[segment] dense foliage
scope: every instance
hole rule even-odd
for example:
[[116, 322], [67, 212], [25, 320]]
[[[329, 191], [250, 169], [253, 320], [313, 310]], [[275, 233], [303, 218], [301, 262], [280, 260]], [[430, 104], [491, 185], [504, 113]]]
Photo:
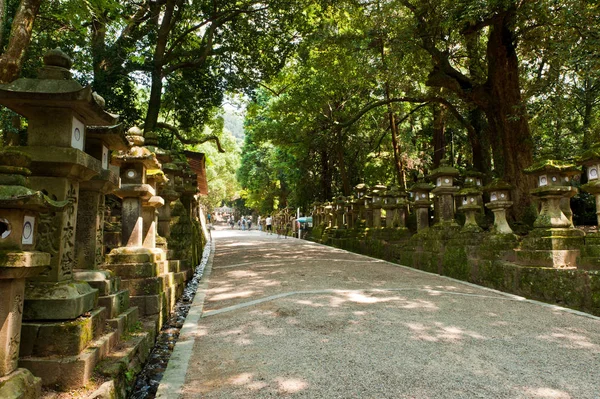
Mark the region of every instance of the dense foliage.
[[[526, 214], [532, 182], [522, 171], [538, 157], [571, 159], [598, 139], [598, 56], [594, 46], [598, 45], [599, 23], [597, 6], [582, 0], [509, 1], [503, 0], [414, 1], [406, 0], [348, 1], [338, 1], [324, 13], [315, 33], [305, 37], [296, 55], [277, 76], [265, 82], [249, 108], [246, 140], [240, 175], [241, 184], [250, 188], [249, 198], [260, 207], [270, 207], [276, 203], [307, 208], [312, 200], [327, 200], [338, 193], [349, 195], [352, 186], [360, 182], [408, 185], [421, 173], [436, 168], [444, 157], [460, 168], [474, 168], [488, 174], [502, 177], [515, 185], [516, 217]], [[269, 157], [277, 157], [279, 163], [268, 162]]]

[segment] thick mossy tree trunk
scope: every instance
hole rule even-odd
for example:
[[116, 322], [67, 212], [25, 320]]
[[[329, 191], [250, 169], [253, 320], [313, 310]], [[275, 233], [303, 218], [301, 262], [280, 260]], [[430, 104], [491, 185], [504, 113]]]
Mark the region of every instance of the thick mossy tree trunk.
[[0, 56], [0, 83], [8, 83], [16, 80], [19, 76], [24, 61], [26, 50], [28, 49], [31, 39], [34, 23], [40, 7], [42, 0], [22, 0], [12, 21], [11, 30], [7, 45], [5, 51]]
[[501, 159], [494, 158], [495, 167], [508, 182], [514, 185], [515, 189], [513, 193], [514, 211], [517, 218], [523, 216], [531, 202], [529, 191], [533, 186], [532, 179], [522, 172], [533, 163], [533, 142], [530, 131], [525, 106], [522, 100], [519, 79], [519, 70], [513, 28], [515, 16], [514, 11], [507, 11], [493, 20], [488, 41], [487, 51], [488, 61], [488, 76], [486, 101], [481, 105], [487, 117], [490, 135], [501, 138], [495, 145], [501, 144], [501, 149], [495, 149], [494, 154], [502, 154]]

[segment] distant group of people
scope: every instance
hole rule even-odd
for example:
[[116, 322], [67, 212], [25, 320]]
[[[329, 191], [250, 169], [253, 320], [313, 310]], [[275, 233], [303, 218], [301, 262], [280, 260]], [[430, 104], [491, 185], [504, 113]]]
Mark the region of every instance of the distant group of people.
[[[234, 217], [230, 216], [227, 221], [232, 230], [233, 229], [237, 228], [242, 231], [251, 230], [253, 224], [251, 216], [242, 216], [237, 222]], [[264, 219], [260, 216], [257, 217], [257, 226], [258, 231], [264, 231], [268, 234], [274, 234], [273, 219], [271, 215], [269, 215]], [[289, 222], [284, 226], [280, 226], [276, 232], [278, 236], [283, 236], [286, 238], [290, 231], [291, 227]]]
[[237, 223], [238, 229], [239, 229], [243, 231], [252, 229], [252, 218], [243, 216], [236, 223], [233, 217], [234, 216], [230, 216], [228, 220], [228, 223], [233, 230], [235, 226]]

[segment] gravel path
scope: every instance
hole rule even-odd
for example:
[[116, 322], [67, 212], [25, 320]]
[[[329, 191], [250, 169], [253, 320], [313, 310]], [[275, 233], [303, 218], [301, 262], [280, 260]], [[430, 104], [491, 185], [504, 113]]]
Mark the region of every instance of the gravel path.
[[158, 397], [167, 398], [384, 398], [600, 398], [600, 320], [550, 306], [306, 241], [278, 238], [254, 231], [248, 232], [222, 230], [213, 232], [215, 251], [210, 274], [202, 295], [197, 295], [196, 317], [188, 320], [164, 378]]

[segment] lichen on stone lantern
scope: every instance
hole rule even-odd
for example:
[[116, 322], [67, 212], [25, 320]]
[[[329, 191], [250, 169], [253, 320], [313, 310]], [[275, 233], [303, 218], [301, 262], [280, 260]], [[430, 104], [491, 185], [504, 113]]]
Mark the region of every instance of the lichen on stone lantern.
[[430, 200], [430, 193], [435, 187], [433, 184], [426, 182], [423, 175], [419, 174], [417, 183], [416, 183], [409, 189], [413, 195], [413, 205], [416, 210], [417, 226], [417, 231], [421, 231], [429, 227], [429, 210], [432, 203]]
[[593, 146], [582, 154], [578, 159], [578, 164], [585, 166], [588, 182], [580, 187], [584, 190], [592, 194], [595, 196], [597, 220], [598, 225], [600, 226], [600, 143]]
[[555, 160], [543, 160], [524, 170], [525, 173], [534, 176], [536, 183], [536, 187], [529, 192], [540, 199], [541, 205], [540, 213], [534, 223], [534, 227], [541, 228], [566, 228], [573, 227], [572, 218], [572, 214], [568, 200], [579, 192], [576, 188], [568, 185], [573, 176], [580, 173], [579, 169], [573, 164], [567, 162]]
[[483, 187], [483, 191], [489, 194], [491, 201], [485, 204], [486, 208], [490, 209], [494, 214], [494, 225], [492, 229], [492, 234], [514, 234], [508, 223], [506, 217], [506, 212], [514, 203], [509, 199], [513, 186], [506, 182], [500, 179], [494, 179], [487, 185]]
[[[465, 223], [462, 229], [463, 232], [478, 232], [482, 231], [481, 227], [477, 224], [476, 218], [476, 214], [482, 210], [482, 193], [481, 189], [472, 185], [471, 186], [462, 188], [455, 194], [461, 198], [461, 205], [458, 210], [465, 213]], [[472, 184], [475, 182], [469, 182]]]
[[458, 226], [454, 217], [454, 196], [459, 189], [460, 188], [454, 186], [454, 179], [459, 175], [459, 171], [455, 168], [448, 165], [447, 161], [443, 160], [438, 168], [433, 170], [428, 178], [437, 186], [431, 191], [440, 200], [435, 204], [441, 208], [438, 210], [439, 218], [438, 225], [443, 226]]
[[356, 197], [358, 198], [362, 198], [366, 193], [368, 190], [369, 189], [367, 185], [363, 183], [359, 183], [361, 184], [357, 184], [354, 188], [354, 192], [356, 193]]

